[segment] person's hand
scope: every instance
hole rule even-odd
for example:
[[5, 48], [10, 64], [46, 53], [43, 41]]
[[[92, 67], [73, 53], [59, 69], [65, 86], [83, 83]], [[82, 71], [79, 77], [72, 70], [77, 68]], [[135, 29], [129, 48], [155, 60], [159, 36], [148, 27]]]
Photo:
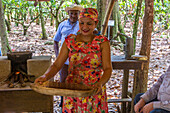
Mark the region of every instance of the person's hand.
[[102, 84], [97, 83], [93, 86], [93, 90], [96, 90], [96, 94], [100, 94], [102, 91]]
[[39, 83], [41, 86], [46, 80], [47, 82], [47, 77], [44, 75], [43, 75], [39, 77], [35, 80], [34, 84], [35, 83]]
[[153, 102], [147, 104], [141, 109], [140, 113], [150, 113], [153, 109]]
[[141, 98], [139, 102], [134, 106], [134, 109], [135, 113], [140, 113], [140, 109], [142, 109], [145, 104], [145, 103], [144, 99]]

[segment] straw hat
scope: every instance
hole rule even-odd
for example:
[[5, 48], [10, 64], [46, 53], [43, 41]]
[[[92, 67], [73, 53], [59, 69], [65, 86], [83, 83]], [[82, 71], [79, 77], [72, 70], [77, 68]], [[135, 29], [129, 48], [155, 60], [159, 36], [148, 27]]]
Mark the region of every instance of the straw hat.
[[68, 7], [66, 7], [65, 11], [68, 12], [70, 10], [77, 10], [81, 12], [83, 8], [81, 5], [73, 4]]

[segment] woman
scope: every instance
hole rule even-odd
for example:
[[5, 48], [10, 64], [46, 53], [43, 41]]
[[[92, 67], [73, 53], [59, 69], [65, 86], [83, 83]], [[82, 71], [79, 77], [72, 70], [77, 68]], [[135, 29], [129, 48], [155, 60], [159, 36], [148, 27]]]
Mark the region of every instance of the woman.
[[93, 32], [97, 25], [98, 21], [98, 13], [96, 9], [90, 8], [86, 8], [80, 13], [79, 20], [79, 27], [80, 31], [77, 36], [72, 34], [67, 37], [66, 38], [59, 55], [55, 61], [50, 67], [44, 75], [35, 80], [36, 83], [39, 82], [41, 83], [48, 80], [56, 74], [60, 69], [68, 57], [69, 57], [69, 67], [68, 71], [69, 75], [67, 76], [66, 81], [68, 83], [73, 83], [84, 84], [88, 86], [92, 86], [95, 89], [97, 89], [96, 95], [91, 96], [87, 97], [78, 97], [74, 98], [70, 97], [64, 97], [63, 107], [62, 108], [62, 112], [69, 113], [82, 113], [86, 112], [91, 113], [108, 113], [107, 97], [105, 84], [109, 79], [111, 75], [112, 69], [110, 54], [110, 47], [109, 42], [107, 38], [100, 35], [101, 36], [96, 36]]

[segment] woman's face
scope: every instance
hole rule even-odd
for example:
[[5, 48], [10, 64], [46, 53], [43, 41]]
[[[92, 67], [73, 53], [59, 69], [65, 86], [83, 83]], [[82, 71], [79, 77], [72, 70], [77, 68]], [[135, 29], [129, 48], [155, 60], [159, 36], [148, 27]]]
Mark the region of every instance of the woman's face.
[[96, 28], [97, 22], [96, 22], [91, 19], [87, 17], [83, 17], [79, 19], [79, 26], [80, 32], [84, 35], [92, 35], [95, 28]]

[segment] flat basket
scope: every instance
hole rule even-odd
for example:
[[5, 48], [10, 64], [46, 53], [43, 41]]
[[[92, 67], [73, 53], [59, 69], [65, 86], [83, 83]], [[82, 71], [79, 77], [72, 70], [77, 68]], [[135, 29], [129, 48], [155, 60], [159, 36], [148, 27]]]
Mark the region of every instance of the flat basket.
[[58, 82], [46, 81], [46, 82], [42, 84], [44, 85], [41, 85], [37, 83], [36, 84], [34, 83], [30, 84], [30, 87], [35, 91], [42, 94], [49, 95], [58, 95], [63, 96], [78, 97], [86, 97], [90, 96], [95, 95], [96, 90], [92, 89], [92, 87], [90, 87], [80, 84], [74, 84], [62, 83]]

